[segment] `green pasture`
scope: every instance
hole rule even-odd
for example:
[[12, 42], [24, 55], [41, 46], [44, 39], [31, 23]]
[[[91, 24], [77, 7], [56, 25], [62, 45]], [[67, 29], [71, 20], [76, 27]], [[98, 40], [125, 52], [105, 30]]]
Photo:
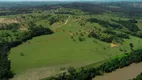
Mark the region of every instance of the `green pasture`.
[[[86, 26], [82, 28], [76, 20], [75, 22], [71, 16], [67, 24], [57, 25], [60, 26], [54, 29], [56, 29], [55, 34], [36, 37], [16, 47], [11, 49], [9, 56], [9, 57], [11, 61], [11, 70], [17, 74], [27, 71], [28, 69], [45, 67], [52, 66], [67, 65], [75, 67], [79, 67], [91, 64], [105, 60], [123, 53], [125, 52], [129, 52], [131, 51], [129, 45], [129, 43], [133, 43], [134, 47], [134, 49], [137, 49], [142, 48], [142, 40], [138, 38], [131, 36], [131, 39], [127, 40], [125, 40], [125, 42], [118, 47], [110, 47], [110, 44], [92, 38], [88, 38], [87, 33], [85, 33], [87, 29], [89, 29], [94, 28], [91, 26], [95, 26], [100, 27], [100, 25], [96, 23], [94, 24], [86, 23]], [[80, 33], [84, 33], [83, 38], [84, 36], [85, 41], [79, 41]], [[38, 24], [44, 24], [44, 21], [38, 21], [37, 25]], [[55, 26], [51, 26], [50, 28], [57, 27]], [[73, 36], [73, 39], [70, 37]], [[123, 51], [119, 50], [122, 49]]]

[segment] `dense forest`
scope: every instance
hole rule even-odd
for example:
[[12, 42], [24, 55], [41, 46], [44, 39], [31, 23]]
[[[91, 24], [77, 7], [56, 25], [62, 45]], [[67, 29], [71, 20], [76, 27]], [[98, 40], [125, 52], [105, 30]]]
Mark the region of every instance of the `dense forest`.
[[[3, 15], [21, 14], [28, 13], [32, 13], [34, 11], [38, 10], [42, 11], [47, 10], [51, 10], [61, 8], [66, 8], [70, 9], [70, 8], [74, 9], [78, 9], [88, 13], [91, 14], [97, 14], [107, 12], [111, 11], [109, 12], [119, 13], [123, 13], [125, 14], [121, 16], [124, 16], [133, 17], [142, 13], [142, 9], [140, 5], [142, 4], [142, 2], [137, 2], [133, 3], [129, 2], [120, 2], [108, 3], [110, 2], [106, 3], [102, 3], [88, 2], [76, 2], [72, 3], [68, 2], [57, 2], [61, 4], [58, 4], [54, 2], [50, 2], [47, 4], [43, 2], [34, 2], [35, 4], [30, 3], [26, 4], [26, 2], [24, 3], [20, 3], [21, 2], [17, 3], [14, 3], [10, 5], [9, 4], [11, 3], [0, 3], [3, 5], [5, 4], [6, 6], [1, 7], [0, 11], [1, 10], [5, 10], [5, 12], [0, 12], [1, 17]], [[114, 7], [109, 7], [112, 6], [117, 6], [120, 8]], [[22, 6], [19, 6], [20, 5]]]

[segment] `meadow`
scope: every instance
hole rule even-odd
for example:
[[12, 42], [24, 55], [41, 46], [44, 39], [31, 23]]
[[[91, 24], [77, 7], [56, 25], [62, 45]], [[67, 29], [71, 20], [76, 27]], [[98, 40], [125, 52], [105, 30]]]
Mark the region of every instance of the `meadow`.
[[[52, 67], [51, 71], [49, 68], [47, 71], [48, 73], [54, 71], [56, 72], [56, 70], [59, 71], [62, 69], [67, 68], [72, 66], [77, 68], [85, 66], [96, 63], [102, 61], [104, 61], [108, 59], [119, 55], [124, 53], [124, 51], [126, 52], [130, 52], [131, 50], [129, 44], [129, 43], [133, 43], [134, 47], [134, 49], [141, 49], [142, 47], [142, 40], [139, 38], [132, 36], [130, 36], [130, 39], [125, 39], [123, 43], [124, 44], [120, 44], [117, 46], [112, 47], [110, 43], [103, 42], [99, 40], [92, 38], [88, 38], [87, 28], [88, 29], [94, 28], [91, 26], [101, 27], [101, 25], [94, 23], [95, 24], [86, 23], [86, 27], [83, 27], [83, 28], [80, 26], [78, 21], [74, 20], [72, 16], [71, 15], [66, 24], [64, 22], [62, 23], [54, 23], [51, 27], [50, 25], [50, 29], [54, 30], [54, 34], [50, 35], [47, 35], [36, 37], [16, 47], [11, 49], [9, 56], [9, 57], [11, 61], [11, 68], [14, 73], [16, 73], [16, 75], [25, 75], [24, 73], [28, 72], [32, 73], [31, 69], [33, 69], [33, 71], [37, 69], [44, 68], [48, 68]], [[47, 25], [47, 22], [43, 20], [39, 21], [36, 23], [39, 24]], [[80, 41], [79, 39], [80, 33], [83, 33], [84, 41]], [[102, 18], [109, 19], [107, 18], [111, 18], [110, 16], [105, 14]], [[42, 76], [38, 78], [42, 78], [46, 76]], [[123, 51], [119, 50], [121, 49], [125, 50]], [[39, 73], [41, 75], [45, 73]], [[34, 76], [37, 76], [37, 74], [34, 74]], [[86, 18], [88, 17], [86, 16], [85, 16]], [[117, 16], [116, 19], [118, 19]], [[16, 79], [17, 78], [13, 79], [16, 80]]]

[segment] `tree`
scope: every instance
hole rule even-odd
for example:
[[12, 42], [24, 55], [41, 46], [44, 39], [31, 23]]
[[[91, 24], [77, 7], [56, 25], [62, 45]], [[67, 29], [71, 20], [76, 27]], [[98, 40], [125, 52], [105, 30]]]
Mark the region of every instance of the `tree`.
[[10, 69], [10, 61], [8, 59], [7, 54], [9, 50], [7, 46], [0, 46], [0, 80], [7, 80], [12, 77], [13, 77], [13, 74]]
[[140, 74], [135, 78], [131, 80], [142, 80], [142, 73]]
[[68, 70], [68, 73], [72, 74], [75, 73], [76, 70], [74, 69], [76, 68], [70, 67], [66, 70]]
[[22, 53], [20, 53], [20, 56], [24, 56], [24, 54]]
[[129, 45], [131, 50], [133, 51], [133, 48], [134, 46], [131, 42]]

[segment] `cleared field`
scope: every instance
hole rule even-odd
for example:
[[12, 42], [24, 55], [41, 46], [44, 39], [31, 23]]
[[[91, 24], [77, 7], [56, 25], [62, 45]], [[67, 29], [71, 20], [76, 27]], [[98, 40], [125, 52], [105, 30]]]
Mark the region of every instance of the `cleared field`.
[[0, 18], [0, 23], [4, 23], [8, 24], [13, 23], [19, 23], [17, 20], [8, 18]]
[[[86, 27], [80, 27], [79, 23], [70, 17], [66, 24], [62, 25], [59, 27], [56, 26], [58, 25], [54, 25], [49, 28], [53, 29], [56, 28], [54, 32], [56, 32], [55, 33], [51, 35], [47, 35], [34, 38], [16, 47], [11, 49], [9, 57], [11, 61], [11, 65], [12, 71], [16, 73], [16, 79], [12, 79], [14, 80], [26, 80], [23, 78], [21, 79], [21, 75], [22, 76], [29, 79], [25, 79], [28, 80], [34, 80], [46, 77], [49, 75], [41, 76], [40, 75], [48, 74], [50, 75], [60, 71], [61, 68], [66, 68], [70, 66], [77, 67], [75, 68], [91, 64], [102, 61], [107, 59], [118, 55], [123, 53], [125, 53], [119, 49], [121, 49], [126, 50], [124, 51], [129, 52], [131, 51], [129, 45], [129, 43], [133, 43], [134, 47], [134, 49], [138, 49], [142, 48], [142, 41], [140, 38], [132, 37], [131, 35], [131, 39], [125, 41], [123, 44], [115, 46], [111, 44], [106, 43], [92, 38], [88, 38], [87, 33], [88, 28], [90, 29], [95, 25], [96, 27], [100, 27], [100, 25], [96, 23], [92, 24], [86, 23]], [[79, 41], [79, 39], [80, 33], [84, 33], [84, 35], [85, 41]], [[43, 72], [42, 68], [46, 68], [45, 72]], [[32, 75], [34, 77], [31, 77], [31, 73]], [[34, 76], [37, 76], [35, 79]], [[41, 21], [42, 23], [43, 25], [43, 21]], [[40, 23], [39, 21], [38, 25]], [[53, 67], [52, 68], [52, 69], [49, 68]], [[30, 78], [28, 77], [29, 75], [30, 77]], [[20, 78], [20, 79], [18, 78], [19, 76]], [[73, 40], [72, 38], [73, 35]], [[22, 53], [22, 57], [21, 55]]]
[[[70, 38], [68, 34], [60, 33], [56, 34], [55, 34], [48, 36], [43, 36], [35, 38], [17, 47], [12, 49], [10, 54], [9, 56], [11, 60], [13, 68], [12, 66], [12, 68], [16, 73], [27, 68], [29, 68], [54, 65], [69, 64], [76, 64], [80, 65], [84, 63], [90, 63], [99, 61], [105, 59], [104, 56], [106, 56], [106, 55], [102, 53], [105, 52], [105, 50], [102, 51], [103, 47], [108, 47], [109, 45], [105, 43], [102, 42], [98, 43], [94, 43], [92, 39], [88, 39], [87, 41], [83, 42], [73, 42]], [[20, 56], [20, 53], [23, 53], [24, 55], [25, 56]], [[111, 50], [110, 52], [113, 56], [113, 49], [111, 53]], [[118, 52], [117, 49], [116, 52]], [[110, 49], [109, 47], [108, 49]], [[101, 53], [99, 53], [100, 51]], [[103, 46], [100, 46], [101, 45]], [[114, 50], [115, 52], [115, 49]], [[17, 58], [14, 58], [15, 57]]]
[[127, 67], [120, 69], [117, 70], [111, 73], [107, 73], [102, 76], [98, 76], [92, 80], [127, 80], [132, 79], [142, 72], [142, 68], [140, 67], [142, 67], [142, 63], [137, 63], [139, 64], [133, 64]]

